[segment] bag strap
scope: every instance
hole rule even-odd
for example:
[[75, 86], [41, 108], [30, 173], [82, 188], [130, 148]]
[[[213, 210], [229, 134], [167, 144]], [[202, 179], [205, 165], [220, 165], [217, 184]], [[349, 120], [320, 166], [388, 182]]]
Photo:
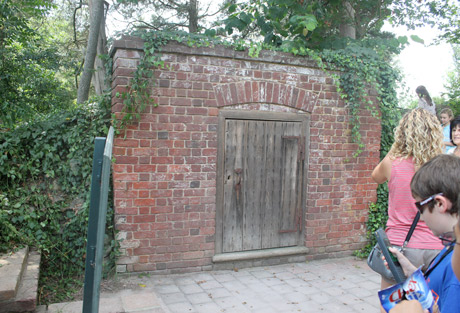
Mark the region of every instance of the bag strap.
[[443, 254], [440, 258], [437, 263], [432, 266], [433, 263], [437, 256], [434, 258], [433, 258], [428, 267], [428, 270], [425, 272], [424, 277], [427, 278], [432, 271], [438, 266], [447, 255], [453, 251], [454, 247], [454, 245], [451, 245]]
[[408, 243], [415, 229], [420, 218], [420, 211], [417, 211], [417, 213], [407, 234], [404, 242], [402, 248], [404, 250]]

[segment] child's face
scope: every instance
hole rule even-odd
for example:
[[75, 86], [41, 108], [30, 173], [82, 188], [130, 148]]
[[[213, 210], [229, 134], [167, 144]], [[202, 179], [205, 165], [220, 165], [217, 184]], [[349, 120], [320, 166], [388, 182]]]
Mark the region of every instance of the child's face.
[[460, 146], [460, 125], [456, 125], [452, 130], [452, 141], [458, 146]]
[[450, 121], [450, 119], [448, 115], [449, 114], [443, 113], [440, 116], [441, 124], [444, 125], [448, 124]]
[[[435, 236], [439, 236], [443, 234], [452, 230], [452, 224], [451, 219], [452, 217], [449, 212], [447, 212], [443, 206], [447, 206], [450, 210], [451, 202], [447, 198], [441, 195], [437, 195], [433, 200], [434, 203], [427, 203], [422, 209], [421, 218], [426, 224], [430, 229]], [[424, 200], [418, 197], [413, 198], [418, 202]], [[429, 207], [435, 205], [430, 213]], [[440, 197], [443, 197], [445, 201], [440, 202]]]

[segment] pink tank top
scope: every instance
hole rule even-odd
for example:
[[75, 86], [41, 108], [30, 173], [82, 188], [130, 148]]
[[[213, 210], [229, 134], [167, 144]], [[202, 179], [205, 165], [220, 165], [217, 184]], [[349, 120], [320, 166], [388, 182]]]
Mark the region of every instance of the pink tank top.
[[[388, 185], [389, 194], [388, 205], [388, 220], [386, 226], [386, 232], [389, 239], [392, 244], [402, 246], [417, 211], [410, 189], [410, 183], [415, 171], [413, 160], [411, 158], [407, 159], [398, 158], [392, 162], [391, 175]], [[443, 249], [440, 239], [434, 236], [426, 223], [420, 220], [417, 225], [410, 239], [407, 247], [419, 249]]]

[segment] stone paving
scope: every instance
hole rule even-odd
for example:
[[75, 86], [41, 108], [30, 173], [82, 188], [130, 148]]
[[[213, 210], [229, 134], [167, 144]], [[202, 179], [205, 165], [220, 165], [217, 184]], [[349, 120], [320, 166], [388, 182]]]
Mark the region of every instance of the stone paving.
[[[351, 257], [272, 266], [241, 269], [231, 271], [227, 270], [169, 275], [119, 275], [119, 283], [125, 282], [128, 286], [136, 286], [135, 290], [124, 290], [115, 294], [101, 293], [100, 313], [125, 312], [180, 313], [216, 313], [220, 312], [235, 313], [268, 313], [277, 312], [281, 313], [300, 312], [379, 312], [379, 303], [377, 295], [380, 284], [380, 276], [369, 269], [365, 261]], [[81, 312], [81, 300], [80, 303], [55, 304], [36, 312]]]

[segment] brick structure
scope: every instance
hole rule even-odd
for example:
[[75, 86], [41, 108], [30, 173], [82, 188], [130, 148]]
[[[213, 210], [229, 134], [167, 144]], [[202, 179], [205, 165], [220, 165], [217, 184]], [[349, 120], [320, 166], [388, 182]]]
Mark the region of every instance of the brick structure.
[[[262, 51], [258, 57], [249, 57], [247, 53], [223, 47], [207, 48], [192, 48], [176, 43], [170, 43], [163, 48], [161, 59], [166, 63], [164, 69], [155, 69], [155, 84], [150, 90], [158, 106], [148, 106], [139, 121], [129, 126], [126, 133], [115, 139], [113, 153], [114, 158], [113, 175], [116, 218], [115, 222], [123, 254], [118, 260], [118, 271], [153, 271], [164, 273], [205, 270], [214, 268], [213, 258], [216, 253], [216, 203], [219, 112], [224, 109], [242, 112], [262, 111], [308, 115], [310, 119], [307, 175], [303, 215], [302, 245], [309, 250], [301, 256], [304, 260], [345, 256], [364, 245], [368, 203], [376, 200], [376, 185], [370, 178], [372, 170], [379, 161], [380, 122], [365, 109], [360, 111], [361, 136], [366, 149], [357, 157], [352, 157], [358, 146], [351, 141], [348, 111], [336, 90], [331, 76], [319, 69], [311, 60], [278, 52]], [[113, 113], [120, 114], [123, 100], [114, 95], [125, 90], [142, 54], [143, 42], [136, 38], [127, 37], [115, 42], [113, 50]], [[282, 262], [290, 259], [277, 258]]]

